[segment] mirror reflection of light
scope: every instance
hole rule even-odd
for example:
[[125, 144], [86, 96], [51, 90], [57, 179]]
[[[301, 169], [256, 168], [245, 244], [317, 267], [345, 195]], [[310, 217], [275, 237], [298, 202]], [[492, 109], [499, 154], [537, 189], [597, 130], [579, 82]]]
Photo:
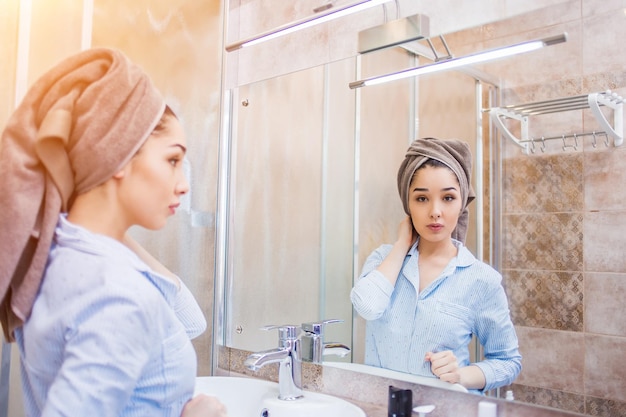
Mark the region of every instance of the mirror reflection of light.
[[227, 45], [225, 49], [229, 52], [242, 48], [254, 45], [310, 27], [333, 20], [383, 4], [392, 0], [367, 0], [345, 7], [336, 9], [316, 17], [306, 19], [285, 25], [273, 30], [246, 40]]
[[501, 48], [494, 49], [458, 58], [453, 58], [427, 65], [406, 70], [386, 75], [373, 77], [368, 79], [353, 82], [349, 84], [352, 89], [384, 83], [410, 77], [422, 75], [457, 68], [463, 66], [485, 62], [532, 51], [555, 44], [565, 42], [568, 35], [564, 34], [552, 37], [537, 40], [529, 41]]

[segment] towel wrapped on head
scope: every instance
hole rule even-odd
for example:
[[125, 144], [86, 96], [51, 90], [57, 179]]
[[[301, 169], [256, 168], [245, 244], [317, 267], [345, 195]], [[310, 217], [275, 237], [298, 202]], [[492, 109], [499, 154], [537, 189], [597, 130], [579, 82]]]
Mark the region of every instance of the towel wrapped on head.
[[62, 61], [35, 82], [8, 121], [0, 139], [0, 185], [3, 211], [0, 222], [0, 320], [7, 340], [13, 341], [13, 330], [21, 325], [29, 316], [41, 282], [59, 213], [68, 211], [73, 198], [107, 181], [129, 161], [157, 125], [165, 109], [164, 99], [145, 72], [119, 51], [105, 48], [95, 48], [77, 54]]
[[405, 158], [398, 171], [397, 180], [398, 189], [405, 212], [410, 216], [409, 205], [409, 188], [416, 170], [429, 159], [434, 159], [444, 164], [452, 170], [458, 179], [463, 203], [463, 208], [456, 227], [451, 237], [464, 243], [466, 236], [469, 219], [468, 204], [475, 199], [475, 194], [471, 185], [472, 155], [468, 144], [455, 139], [447, 140], [442, 140], [434, 138], [423, 138], [414, 140], [407, 150]]

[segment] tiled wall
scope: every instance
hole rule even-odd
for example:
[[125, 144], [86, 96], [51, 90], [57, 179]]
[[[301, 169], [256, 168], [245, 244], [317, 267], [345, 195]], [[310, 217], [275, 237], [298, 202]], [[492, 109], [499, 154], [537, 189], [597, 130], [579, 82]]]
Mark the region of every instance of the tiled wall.
[[[512, 388], [517, 399], [597, 416], [626, 415], [626, 369], [609, 359], [626, 357], [626, 316], [618, 312], [626, 294], [626, 265], [621, 247], [625, 244], [626, 208], [620, 185], [626, 176], [626, 147], [615, 148], [610, 140], [607, 147], [601, 135], [593, 147], [593, 136], [578, 137], [577, 148], [573, 138], [550, 140], [543, 152], [538, 141], [533, 154], [525, 155], [509, 140], [504, 145], [503, 176], [503, 201], [502, 270], [524, 361], [522, 373]], [[487, 72], [503, 74], [503, 104], [507, 105], [566, 97], [611, 89], [619, 94], [626, 93], [626, 59], [620, 54], [617, 40], [625, 36], [623, 4], [591, 1], [572, 1], [465, 33], [463, 43], [498, 41], [502, 43], [519, 37], [536, 38], [565, 31], [569, 34], [568, 43], [538, 52], [530, 59], [519, 57], [485, 66]], [[586, 133], [601, 130], [589, 110], [577, 110], [529, 118], [530, 136], [536, 138]]]

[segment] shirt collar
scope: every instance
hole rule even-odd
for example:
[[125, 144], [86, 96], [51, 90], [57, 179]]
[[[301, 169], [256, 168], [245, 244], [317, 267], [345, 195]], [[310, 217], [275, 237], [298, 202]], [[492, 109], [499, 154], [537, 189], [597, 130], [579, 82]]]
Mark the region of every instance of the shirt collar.
[[[476, 257], [475, 257], [467, 247], [463, 245], [463, 243], [455, 239], [452, 239], [452, 243], [457, 247], [457, 254], [454, 259], [454, 267], [466, 267], [471, 265], [477, 261]], [[417, 249], [420, 239], [419, 235], [416, 241], [408, 252], [407, 256], [414, 257], [416, 260], [418, 253]]]

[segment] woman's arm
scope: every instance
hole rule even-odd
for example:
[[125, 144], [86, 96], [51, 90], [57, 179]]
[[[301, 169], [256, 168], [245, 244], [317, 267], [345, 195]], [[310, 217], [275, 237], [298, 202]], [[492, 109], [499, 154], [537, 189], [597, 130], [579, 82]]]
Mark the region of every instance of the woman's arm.
[[378, 266], [377, 270], [388, 279], [391, 284], [394, 285], [400, 272], [407, 254], [409, 250], [415, 241], [416, 237], [410, 216], [408, 216], [403, 219], [398, 228], [398, 237], [390, 252], [380, 265]]
[[135, 289], [142, 287], [122, 288], [118, 286], [99, 287], [87, 294], [83, 294], [83, 299], [72, 301], [85, 307], [75, 310], [65, 327], [65, 343], [62, 363], [48, 391], [42, 411], [42, 417], [63, 415], [115, 417], [119, 416], [128, 403], [145, 368], [152, 359], [151, 352], [161, 342], [158, 337], [160, 333], [150, 330], [161, 325], [158, 321], [158, 303], [148, 294], [139, 296]]
[[375, 320], [382, 316], [389, 304], [394, 289], [395, 283], [400, 273], [407, 254], [416, 239], [410, 217], [407, 216], [400, 224], [398, 231], [398, 238], [393, 245], [384, 245], [375, 250], [366, 260], [363, 266], [361, 274], [351, 291], [350, 298], [355, 309], [365, 320]]
[[476, 336], [483, 347], [485, 360], [475, 363], [485, 374], [486, 384], [483, 389], [487, 390], [511, 384], [517, 377], [521, 370], [521, 358], [518, 341], [514, 326], [510, 317], [508, 302], [504, 289], [498, 280], [485, 291], [481, 307], [477, 310]]

